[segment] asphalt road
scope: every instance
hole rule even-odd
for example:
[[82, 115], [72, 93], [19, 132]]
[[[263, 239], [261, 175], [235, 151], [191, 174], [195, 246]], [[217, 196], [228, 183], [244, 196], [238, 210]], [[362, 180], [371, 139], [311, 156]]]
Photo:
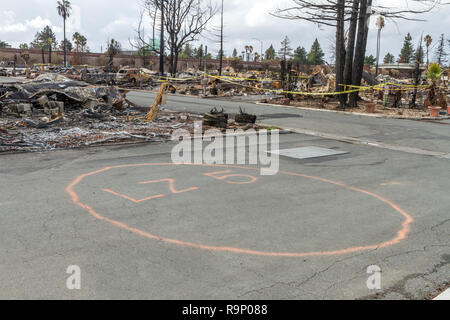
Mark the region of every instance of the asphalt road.
[[[223, 108], [230, 114], [237, 114], [240, 106], [248, 112], [258, 115], [262, 123], [271, 124], [290, 128], [294, 128], [344, 137], [351, 137], [366, 141], [373, 141], [406, 147], [422, 149], [426, 151], [450, 153], [450, 120], [443, 120], [438, 122], [389, 119], [360, 116], [309, 110], [301, 110], [290, 107], [276, 107], [246, 102], [239, 102], [208, 98], [202, 99], [185, 96], [171, 95], [166, 108], [177, 111], [188, 111], [202, 114], [214, 107]], [[140, 105], [147, 106], [152, 104], [155, 96], [151, 93], [141, 92], [127, 94], [130, 100]]]
[[[280, 157], [280, 174], [262, 177], [254, 167], [175, 166], [171, 164], [172, 143], [106, 147], [67, 151], [0, 156], [0, 287], [0, 298], [79, 299], [370, 299], [426, 299], [450, 280], [449, 159], [434, 155], [420, 154], [300, 134], [280, 135], [280, 149], [311, 146], [330, 148], [348, 153], [342, 155], [302, 160]], [[442, 124], [357, 117], [310, 111], [303, 111], [242, 103], [247, 110], [262, 115], [279, 114], [263, 122], [287, 123], [289, 127], [396, 144], [400, 146], [444, 153], [449, 152], [448, 125]], [[223, 105], [228, 112], [236, 112], [240, 104], [211, 100], [198, 100], [171, 96], [168, 109], [203, 112], [212, 106]], [[72, 264], [81, 268], [81, 290], [68, 290], [66, 270]], [[367, 288], [367, 268], [374, 265], [381, 269], [381, 290]], [[151, 101], [151, 96], [140, 93], [130, 97], [143, 106]]]

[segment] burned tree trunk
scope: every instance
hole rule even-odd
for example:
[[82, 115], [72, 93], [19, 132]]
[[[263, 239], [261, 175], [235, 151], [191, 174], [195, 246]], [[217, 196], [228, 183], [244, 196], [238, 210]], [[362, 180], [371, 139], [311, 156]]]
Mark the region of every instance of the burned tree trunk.
[[[354, 0], [353, 2], [351, 18], [350, 19], [350, 23], [348, 35], [346, 55], [345, 59], [344, 76], [344, 82], [346, 85], [350, 85], [352, 81], [352, 75], [353, 63], [355, 47], [356, 35], [358, 20], [359, 0]], [[344, 99], [347, 104], [348, 95], [344, 93]]]
[[[364, 67], [364, 62], [367, 44], [368, 33], [369, 29], [368, 19], [370, 18], [370, 12], [371, 8], [372, 0], [361, 0], [361, 5], [359, 14], [358, 25], [358, 29], [357, 40], [355, 50], [355, 54], [353, 66], [352, 81], [352, 85], [359, 86], [361, 83]], [[350, 107], [357, 107], [358, 96], [359, 98], [358, 92], [350, 93], [350, 98], [349, 103]]]
[[41, 48], [42, 60], [42, 64], [45, 64], [45, 56], [44, 47]]
[[48, 61], [50, 65], [52, 62], [52, 47], [50, 44], [48, 54]]
[[[337, 7], [337, 17], [336, 40], [336, 92], [340, 92], [343, 91], [344, 77], [345, 51], [345, 41], [344, 37], [345, 29], [344, 31], [345, 9], [345, 0], [339, 0], [336, 5]], [[341, 93], [338, 97], [340, 104], [340, 108], [345, 108], [345, 98]]]

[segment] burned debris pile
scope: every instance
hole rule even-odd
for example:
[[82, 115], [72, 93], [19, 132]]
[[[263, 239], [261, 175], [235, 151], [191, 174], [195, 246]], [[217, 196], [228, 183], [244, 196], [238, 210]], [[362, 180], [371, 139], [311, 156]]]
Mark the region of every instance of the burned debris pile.
[[240, 106], [239, 111], [240, 109], [240, 113], [235, 116], [235, 122], [239, 124], [255, 124], [258, 116], [246, 113]]
[[255, 129], [261, 129], [262, 127], [256, 124], [257, 116], [250, 114], [244, 112], [240, 106], [240, 112], [235, 115], [234, 119], [227, 113], [223, 109], [219, 110], [216, 108], [214, 108], [208, 112], [203, 115], [203, 129], [207, 130], [211, 128], [215, 128], [222, 129], [223, 132], [226, 129], [244, 129], [244, 130], [252, 128]]
[[44, 74], [31, 81], [0, 86], [0, 152], [17, 151], [36, 151], [73, 148], [99, 144], [104, 144], [126, 142], [151, 141], [158, 142], [170, 139], [173, 129], [183, 128], [190, 129], [193, 125], [194, 118], [166, 112], [161, 113], [157, 121], [150, 123], [145, 120], [145, 110], [138, 110], [129, 104], [125, 94], [121, 93], [116, 86], [92, 86], [84, 82], [71, 80], [63, 76], [55, 74]]
[[217, 108], [213, 108], [211, 111], [204, 114], [203, 123], [204, 126], [207, 126], [221, 128], [227, 128], [229, 116], [225, 113], [223, 109], [219, 111]]

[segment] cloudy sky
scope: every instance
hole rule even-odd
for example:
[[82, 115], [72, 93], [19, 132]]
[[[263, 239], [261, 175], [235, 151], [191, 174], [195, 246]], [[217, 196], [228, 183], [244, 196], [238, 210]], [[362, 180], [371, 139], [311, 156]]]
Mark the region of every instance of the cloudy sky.
[[[289, 21], [276, 18], [268, 14], [279, 8], [284, 8], [293, 4], [293, 0], [225, 0], [224, 10], [225, 28], [225, 53], [230, 55], [235, 47], [240, 53], [245, 45], [250, 44], [259, 52], [261, 45], [257, 39], [262, 40], [264, 51], [272, 43], [277, 50], [284, 36], [288, 36], [291, 41], [291, 47], [303, 46], [309, 49], [314, 39], [318, 38], [327, 56], [334, 36], [332, 30], [328, 28], [320, 28], [310, 23], [302, 21]], [[87, 37], [89, 46], [92, 52], [99, 52], [109, 38], [114, 38], [122, 43], [123, 48], [130, 48], [129, 41], [133, 36], [139, 15], [141, 0], [71, 0], [73, 10], [72, 15], [68, 23], [68, 39], [76, 30]], [[56, 33], [58, 40], [62, 40], [62, 22], [56, 11], [56, 0], [1, 0], [2, 4], [0, 8], [0, 39], [14, 46], [24, 42], [28, 43], [33, 40], [35, 33], [47, 25], [51, 26]], [[450, 38], [450, 6], [446, 6], [440, 9], [421, 16], [427, 22], [407, 22], [403, 21], [395, 22], [387, 21], [387, 27], [383, 30], [382, 47], [382, 56], [389, 51], [398, 57], [406, 32], [411, 32], [415, 45], [422, 33], [432, 35], [433, 39], [437, 39], [441, 33], [447, 32], [446, 38]], [[207, 32], [201, 42], [207, 43], [215, 54], [218, 49], [218, 45], [211, 41], [214, 37], [214, 32]], [[375, 56], [376, 30], [372, 26], [370, 34], [368, 49]], [[392, 5], [404, 6], [407, 0], [374, 0], [378, 3]], [[207, 30], [212, 31], [214, 25], [218, 25], [220, 21], [218, 15]], [[211, 0], [216, 3], [221, 0]]]

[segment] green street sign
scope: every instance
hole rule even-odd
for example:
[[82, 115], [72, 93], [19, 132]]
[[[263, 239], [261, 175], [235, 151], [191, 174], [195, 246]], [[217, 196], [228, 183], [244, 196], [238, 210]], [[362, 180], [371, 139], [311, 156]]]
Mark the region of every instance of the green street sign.
[[149, 50], [161, 51], [160, 50], [160, 40], [158, 39], [149, 39]]

